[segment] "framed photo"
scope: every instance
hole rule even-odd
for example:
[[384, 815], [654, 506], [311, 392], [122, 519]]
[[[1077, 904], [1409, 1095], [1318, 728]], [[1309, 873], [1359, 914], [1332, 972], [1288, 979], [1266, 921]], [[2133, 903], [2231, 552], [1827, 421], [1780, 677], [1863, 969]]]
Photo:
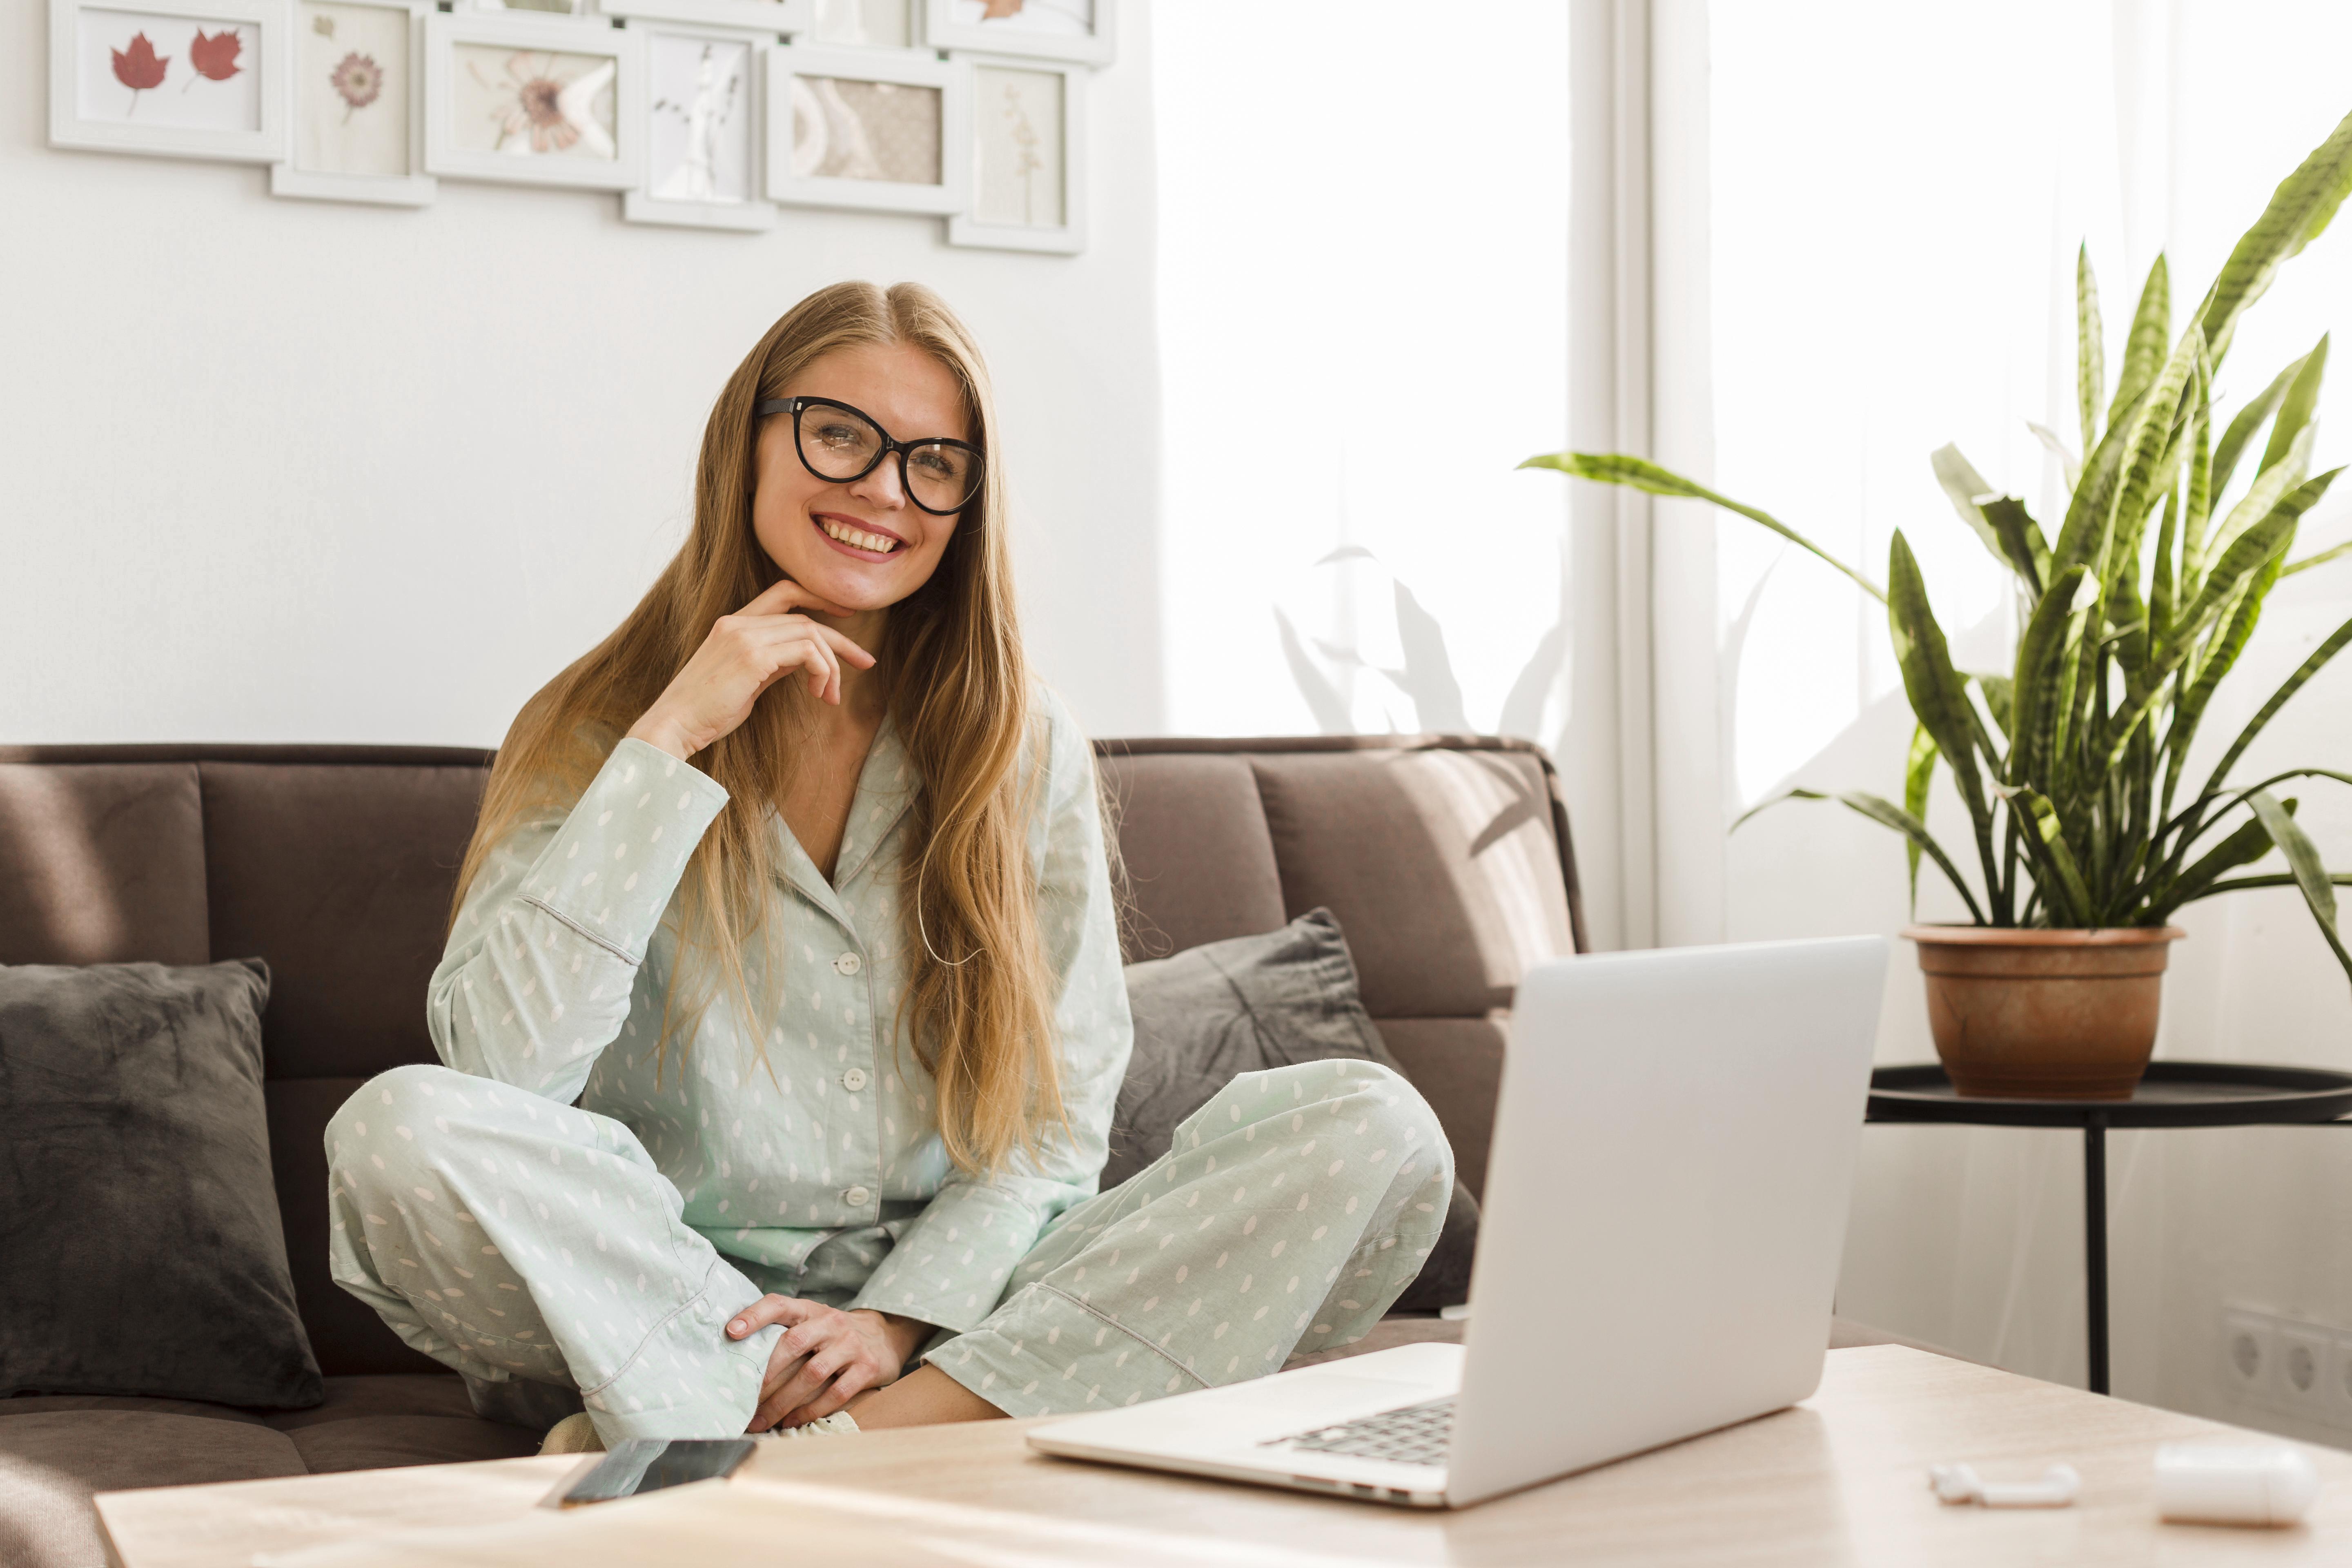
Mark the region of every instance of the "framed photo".
[[50, 0], [49, 142], [53, 146], [241, 162], [277, 163], [286, 155], [284, 83], [288, 51], [286, 0], [124, 0], [118, 4]]
[[293, 27], [288, 79], [290, 156], [271, 170], [271, 191], [277, 195], [421, 206], [433, 201], [437, 183], [423, 170], [425, 18], [434, 8], [430, 0], [293, 0]]
[[1117, 0], [921, 0], [926, 8], [925, 39], [933, 48], [971, 50], [1103, 66], [1114, 59]]
[[1079, 64], [990, 57], [966, 57], [970, 70], [971, 190], [964, 211], [949, 218], [948, 236], [950, 245], [1071, 254], [1085, 249], [1087, 230], [1087, 95], [1090, 71]]
[[590, 14], [593, 8], [588, 0], [454, 0], [453, 8], [460, 12], [553, 16], [581, 16]]
[[598, 8], [606, 15], [639, 19], [677, 22], [711, 26], [742, 28], [772, 37], [803, 34], [810, 28], [816, 0], [598, 0]]
[[781, 46], [770, 49], [767, 68], [767, 191], [772, 199], [787, 204], [936, 214], [961, 212], [970, 183], [969, 66], [910, 51], [905, 56], [875, 49]]
[[645, 182], [624, 195], [624, 215], [627, 221], [758, 231], [773, 227], [777, 210], [765, 197], [760, 165], [764, 147], [758, 122], [763, 99], [759, 85], [765, 40], [753, 35], [656, 23], [632, 22], [629, 31], [644, 35], [641, 56], [644, 82], [636, 98], [647, 118]]
[[425, 165], [435, 174], [478, 180], [625, 191], [638, 186], [644, 171], [643, 37], [598, 20], [476, 14], [435, 14], [426, 17]]
[[821, 45], [900, 48], [919, 47], [923, 35], [918, 10], [923, 0], [813, 0], [814, 14], [805, 40]]

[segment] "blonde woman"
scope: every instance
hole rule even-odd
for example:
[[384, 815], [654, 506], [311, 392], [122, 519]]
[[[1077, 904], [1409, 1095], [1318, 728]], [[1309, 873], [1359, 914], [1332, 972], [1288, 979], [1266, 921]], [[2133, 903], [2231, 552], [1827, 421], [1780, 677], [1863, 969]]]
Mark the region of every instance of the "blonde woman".
[[813, 294], [771, 328], [721, 391], [702, 440], [691, 536], [624, 624], [526, 705], [497, 758], [427, 1008], [441, 1067], [405, 1066], [365, 1085], [330, 1125], [334, 1276], [419, 1350], [464, 1374], [483, 1414], [546, 1427], [559, 1448], [635, 1436], [872, 1427], [1102, 1408], [1264, 1374], [1297, 1347], [1360, 1336], [1416, 1273], [1444, 1217], [1452, 1155], [1428, 1108], [1404, 1081], [1367, 1062], [1318, 1063], [1240, 1078], [1182, 1127], [1169, 1155], [1111, 1192], [1095, 1191], [1131, 1037], [1091, 753], [1067, 713], [1026, 671], [1015, 618], [990, 384], [973, 341], [929, 290], [858, 283]]

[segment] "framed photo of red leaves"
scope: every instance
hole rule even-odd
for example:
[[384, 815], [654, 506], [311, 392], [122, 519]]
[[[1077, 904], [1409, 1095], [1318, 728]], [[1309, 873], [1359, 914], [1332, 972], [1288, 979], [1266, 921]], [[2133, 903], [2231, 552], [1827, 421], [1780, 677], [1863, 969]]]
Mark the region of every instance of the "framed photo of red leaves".
[[436, 9], [431, 0], [292, 0], [292, 28], [288, 81], [289, 158], [271, 168], [273, 195], [415, 206], [432, 202], [437, 182], [424, 170], [424, 19]]
[[284, 95], [289, 0], [50, 0], [50, 142], [51, 146], [237, 162], [277, 163], [285, 156], [288, 133]]

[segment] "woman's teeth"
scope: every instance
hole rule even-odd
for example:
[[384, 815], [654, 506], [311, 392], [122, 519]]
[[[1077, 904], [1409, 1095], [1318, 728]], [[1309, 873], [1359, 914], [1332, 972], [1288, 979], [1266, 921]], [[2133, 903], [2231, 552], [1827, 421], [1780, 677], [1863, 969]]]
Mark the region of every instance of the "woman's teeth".
[[860, 549], [884, 553], [891, 552], [900, 542], [891, 537], [866, 532], [828, 519], [820, 521], [820, 526], [830, 537]]

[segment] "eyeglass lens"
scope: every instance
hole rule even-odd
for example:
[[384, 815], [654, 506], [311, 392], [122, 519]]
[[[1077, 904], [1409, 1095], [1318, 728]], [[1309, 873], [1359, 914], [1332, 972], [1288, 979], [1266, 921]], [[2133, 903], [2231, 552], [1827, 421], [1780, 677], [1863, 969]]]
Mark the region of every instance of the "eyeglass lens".
[[[813, 471], [828, 479], [845, 482], [859, 478], [874, 467], [885, 437], [870, 421], [847, 409], [815, 403], [802, 409], [798, 430], [802, 456]], [[973, 453], [938, 442], [911, 447], [904, 455], [904, 478], [912, 500], [938, 514], [955, 511], [969, 501], [977, 487], [979, 465]]]

